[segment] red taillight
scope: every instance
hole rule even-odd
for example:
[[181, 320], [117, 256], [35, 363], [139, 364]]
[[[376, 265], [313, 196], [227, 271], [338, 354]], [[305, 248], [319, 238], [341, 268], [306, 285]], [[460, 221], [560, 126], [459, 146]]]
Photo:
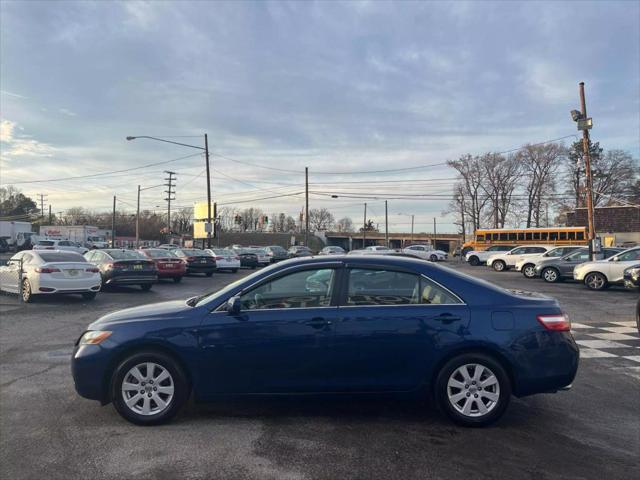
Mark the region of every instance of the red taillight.
[[122, 269], [126, 267], [126, 265], [117, 263], [112, 263], [107, 265], [107, 268], [116, 269]]
[[221, 256], [215, 256], [214, 258], [216, 261], [221, 260], [222, 260], [225, 258]]
[[186, 257], [186, 261], [191, 262], [196, 260], [196, 257], [189, 256], [191, 257]]
[[53, 273], [60, 272], [61, 270], [57, 268], [40, 267], [42, 268], [37, 268], [34, 270], [38, 273]]
[[571, 331], [571, 323], [569, 319], [568, 315], [563, 313], [564, 314], [537, 315], [537, 319], [547, 330], [558, 331]]
[[95, 273], [99, 273], [100, 271], [97, 267], [86, 268], [86, 272]]
[[240, 257], [236, 256], [234, 256], [233, 259], [236, 260], [240, 260]]

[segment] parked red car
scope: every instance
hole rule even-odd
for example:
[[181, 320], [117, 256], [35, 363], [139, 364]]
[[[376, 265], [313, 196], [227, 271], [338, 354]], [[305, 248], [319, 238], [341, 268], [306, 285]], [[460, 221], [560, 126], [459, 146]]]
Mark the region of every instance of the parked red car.
[[186, 263], [175, 255], [172, 251], [158, 248], [156, 249], [140, 249], [138, 251], [150, 259], [155, 263], [158, 273], [158, 278], [172, 278], [175, 283], [179, 283], [184, 275], [186, 275]]

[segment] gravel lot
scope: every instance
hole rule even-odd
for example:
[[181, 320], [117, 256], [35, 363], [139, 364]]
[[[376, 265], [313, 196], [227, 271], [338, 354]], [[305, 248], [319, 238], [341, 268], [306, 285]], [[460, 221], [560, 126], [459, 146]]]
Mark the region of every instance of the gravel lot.
[[148, 428], [129, 425], [110, 407], [80, 398], [75, 392], [68, 365], [73, 343], [88, 323], [108, 312], [125, 307], [180, 298], [217, 288], [249, 272], [186, 278], [182, 284], [162, 283], [146, 294], [134, 288], [102, 293], [91, 303], [72, 297], [41, 299], [30, 305], [20, 305], [15, 296], [0, 295], [0, 477], [8, 479], [61, 478], [211, 479], [460, 478], [578, 478], [619, 479], [640, 478], [640, 354], [638, 335], [621, 322], [632, 322], [637, 293], [618, 289], [595, 293], [570, 282], [551, 286], [539, 280], [528, 280], [516, 272], [496, 273], [484, 267], [474, 268], [451, 261], [450, 265], [507, 287], [534, 290], [555, 296], [580, 328], [575, 329], [576, 338], [593, 347], [609, 346], [592, 341], [632, 336], [635, 341], [625, 341], [622, 349], [589, 348], [591, 357], [583, 359], [572, 391], [513, 400], [505, 417], [492, 428], [472, 430], [455, 427], [426, 404], [401, 400], [349, 398], [264, 399], [220, 402], [208, 405], [189, 405], [171, 425]]

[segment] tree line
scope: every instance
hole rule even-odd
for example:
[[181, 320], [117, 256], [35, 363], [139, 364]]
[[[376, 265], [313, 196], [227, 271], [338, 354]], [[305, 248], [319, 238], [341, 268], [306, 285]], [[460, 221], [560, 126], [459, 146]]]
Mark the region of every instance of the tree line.
[[[446, 213], [453, 213], [463, 233], [483, 227], [503, 228], [509, 226], [539, 227], [563, 222], [564, 215], [567, 211], [586, 206], [585, 171], [582, 141], [576, 141], [569, 147], [554, 143], [538, 145], [526, 145], [516, 152], [507, 154], [489, 153], [474, 156], [467, 154], [447, 164], [458, 172], [452, 200]], [[594, 207], [640, 203], [640, 171], [637, 160], [626, 151], [614, 149], [606, 151], [597, 142], [589, 144], [592, 170]]]

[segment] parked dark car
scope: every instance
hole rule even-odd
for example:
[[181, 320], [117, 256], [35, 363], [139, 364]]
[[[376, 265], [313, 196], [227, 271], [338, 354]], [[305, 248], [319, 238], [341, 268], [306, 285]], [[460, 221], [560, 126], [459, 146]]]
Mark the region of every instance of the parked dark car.
[[216, 269], [216, 262], [213, 256], [203, 250], [195, 249], [178, 248], [176, 249], [170, 250], [179, 258], [186, 262], [186, 274], [202, 273], [208, 277], [212, 276]]
[[267, 251], [267, 255], [271, 258], [271, 263], [275, 263], [282, 260], [289, 258], [287, 251], [283, 247], [275, 245], [276, 246], [269, 246], [263, 248]]
[[231, 248], [237, 255], [240, 259], [241, 267], [256, 269], [259, 265], [258, 258], [257, 254], [246, 248], [235, 246]]
[[158, 271], [158, 275], [159, 279], [172, 279], [175, 283], [179, 283], [186, 274], [186, 262], [179, 258], [170, 250], [159, 248], [149, 248], [139, 250], [140, 253], [154, 262]]
[[10, 248], [8, 243], [5, 239], [0, 237], [0, 253], [4, 253], [9, 251]]
[[313, 253], [308, 247], [304, 246], [293, 246], [289, 248], [288, 253], [289, 258], [307, 257], [313, 255]]
[[469, 426], [483, 426], [500, 418], [512, 397], [568, 389], [577, 373], [579, 352], [570, 331], [571, 325], [555, 299], [520, 291], [509, 291], [445, 267], [414, 259], [386, 256], [343, 256], [287, 260], [258, 271], [215, 292], [188, 299], [136, 307], [109, 314], [91, 324], [76, 342], [71, 362], [76, 391], [84, 397], [112, 404], [126, 420], [143, 425], [163, 423], [174, 416], [193, 392], [195, 400], [206, 400], [225, 395], [344, 393], [409, 394], [421, 399], [429, 395], [454, 422]]
[[[568, 279], [573, 279], [573, 271], [576, 265], [589, 261], [589, 253], [588, 248], [583, 247], [559, 258], [549, 258], [538, 261], [535, 267], [535, 277], [540, 277], [545, 281], [551, 283], [559, 282]], [[602, 258], [605, 259], [623, 251], [623, 249], [617, 248], [609, 248], [602, 248]]]
[[101, 250], [91, 250], [84, 254], [85, 259], [89, 262], [97, 266], [100, 271], [103, 286], [124, 285], [138, 285], [147, 292], [158, 279], [158, 272], [155, 263], [137, 251], [120, 249], [103, 249]]

